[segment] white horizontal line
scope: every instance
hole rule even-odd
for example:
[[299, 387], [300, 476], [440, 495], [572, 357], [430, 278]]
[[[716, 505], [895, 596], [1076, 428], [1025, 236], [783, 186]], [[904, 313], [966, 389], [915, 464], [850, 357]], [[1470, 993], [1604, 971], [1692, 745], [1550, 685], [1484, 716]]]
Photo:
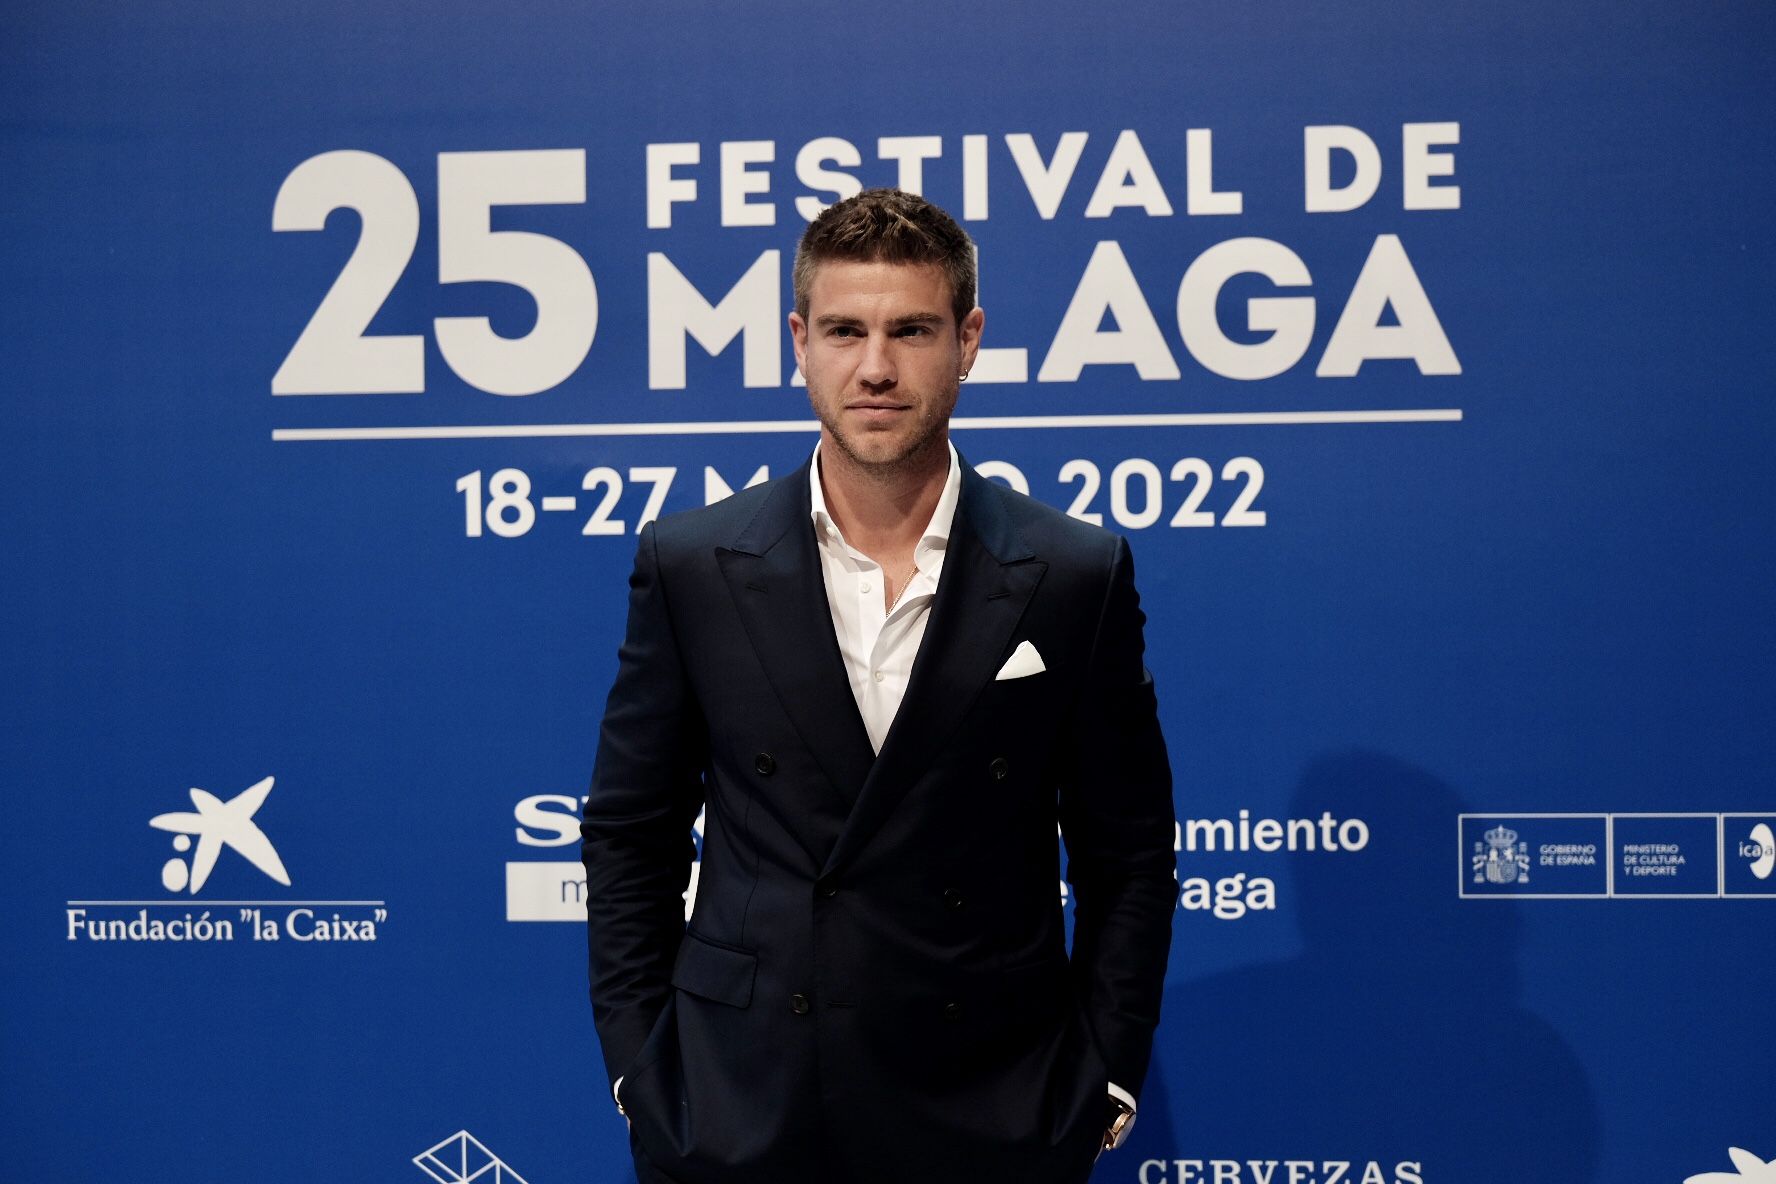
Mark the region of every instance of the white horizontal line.
[[1621, 818], [1715, 818], [1721, 816], [1717, 813], [1695, 812], [1639, 812], [1621, 813], [1612, 813], [1612, 817]]
[[1524, 900], [1528, 899], [1549, 900], [1597, 900], [1610, 899], [1606, 893], [1545, 893], [1541, 894], [1519, 893], [1464, 893], [1459, 894], [1463, 900]]
[[1606, 819], [1611, 816], [1606, 813], [1541, 813], [1527, 812], [1525, 813], [1465, 813], [1457, 816], [1463, 819], [1506, 819], [1529, 818], [1579, 819]]
[[[818, 428], [818, 421], [809, 419], [617, 423], [473, 425], [429, 425], [398, 427], [276, 428], [272, 433], [273, 441], [323, 441], [574, 437], [595, 436], [662, 436], [814, 433]], [[1318, 424], [1460, 422], [1464, 416], [1460, 408], [1431, 409], [1173, 413], [1030, 416], [981, 416], [952, 418], [950, 427], [957, 430], [1212, 426]]]
[[270, 907], [337, 906], [385, 907], [387, 901], [315, 900], [215, 900], [193, 898], [184, 900], [159, 901], [135, 900], [71, 900], [66, 903], [70, 906], [131, 906], [154, 907], [228, 906], [266, 906]]

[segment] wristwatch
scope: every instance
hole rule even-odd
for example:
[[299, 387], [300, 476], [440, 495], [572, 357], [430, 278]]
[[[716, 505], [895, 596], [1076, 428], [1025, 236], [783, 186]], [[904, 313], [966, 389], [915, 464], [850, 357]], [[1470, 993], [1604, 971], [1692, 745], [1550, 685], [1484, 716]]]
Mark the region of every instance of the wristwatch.
[[1136, 1110], [1121, 1099], [1111, 1096], [1110, 1101], [1113, 1108], [1111, 1119], [1104, 1136], [1104, 1149], [1111, 1150], [1119, 1148], [1127, 1138], [1132, 1128]]

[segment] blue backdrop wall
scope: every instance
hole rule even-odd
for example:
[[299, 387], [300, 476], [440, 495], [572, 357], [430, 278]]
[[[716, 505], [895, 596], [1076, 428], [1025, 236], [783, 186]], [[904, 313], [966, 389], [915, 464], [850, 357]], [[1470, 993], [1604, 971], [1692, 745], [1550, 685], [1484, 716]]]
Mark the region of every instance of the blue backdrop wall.
[[5, 669], [0, 1101], [8, 1179], [460, 1181], [631, 1180], [589, 1024], [573, 819], [589, 773], [639, 524], [799, 464], [814, 438], [783, 324], [793, 243], [811, 213], [860, 185], [903, 184], [954, 210], [979, 242], [990, 354], [966, 386], [955, 438], [971, 464], [1131, 538], [1178, 789], [1180, 899], [1164, 1022], [1135, 1137], [1094, 1178], [1131, 1184], [1679, 1180], [1776, 1158], [1773, 703], [1773, 134], [1773, 9], [1762, 3], [1170, 4], [1113, 0], [883, 11], [798, 5], [13, 4], [0, 19]]

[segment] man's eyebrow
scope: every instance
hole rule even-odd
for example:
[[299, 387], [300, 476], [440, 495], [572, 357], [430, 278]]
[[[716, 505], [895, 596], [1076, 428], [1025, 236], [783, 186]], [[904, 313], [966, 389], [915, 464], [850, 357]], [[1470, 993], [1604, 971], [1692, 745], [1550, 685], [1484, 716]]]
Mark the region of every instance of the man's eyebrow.
[[[888, 328], [892, 329], [915, 325], [929, 324], [940, 325], [944, 322], [944, 317], [934, 311], [908, 314], [891, 319], [888, 323]], [[815, 317], [813, 323], [816, 327], [847, 326], [862, 326], [863, 322], [860, 318], [831, 313]]]

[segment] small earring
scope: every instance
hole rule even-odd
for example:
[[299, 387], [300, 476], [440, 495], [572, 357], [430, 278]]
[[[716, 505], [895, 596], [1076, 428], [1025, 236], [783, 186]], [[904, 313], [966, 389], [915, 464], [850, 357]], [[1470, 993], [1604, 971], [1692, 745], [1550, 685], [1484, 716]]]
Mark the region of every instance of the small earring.
[[965, 370], [959, 374], [959, 381], [966, 381], [968, 377], [969, 372]]

